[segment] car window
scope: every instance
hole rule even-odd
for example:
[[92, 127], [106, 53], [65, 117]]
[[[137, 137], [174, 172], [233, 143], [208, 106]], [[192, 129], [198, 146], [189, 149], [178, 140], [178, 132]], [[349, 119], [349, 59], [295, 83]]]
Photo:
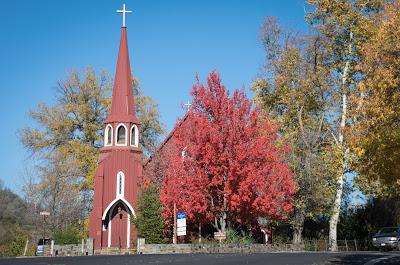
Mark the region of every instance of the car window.
[[398, 233], [398, 230], [400, 230], [396, 227], [384, 227], [386, 228], [382, 228], [379, 232], [379, 234], [391, 234]]
[[39, 239], [38, 244], [39, 245], [46, 245], [50, 243], [50, 239], [41, 239], [43, 238]]

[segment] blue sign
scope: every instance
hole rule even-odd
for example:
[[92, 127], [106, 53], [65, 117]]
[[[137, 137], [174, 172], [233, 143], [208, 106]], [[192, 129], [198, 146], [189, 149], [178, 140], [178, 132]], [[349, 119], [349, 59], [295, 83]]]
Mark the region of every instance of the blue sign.
[[177, 215], [177, 219], [186, 219], [186, 215], [185, 212], [178, 212]]

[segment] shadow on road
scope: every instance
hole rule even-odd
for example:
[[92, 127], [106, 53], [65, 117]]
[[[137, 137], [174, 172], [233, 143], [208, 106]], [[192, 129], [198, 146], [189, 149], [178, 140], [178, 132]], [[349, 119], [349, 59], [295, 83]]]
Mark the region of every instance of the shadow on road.
[[361, 253], [343, 254], [339, 254], [331, 258], [328, 263], [324, 263], [322, 264], [337, 265], [362, 265], [366, 264], [372, 260], [391, 257], [390, 259], [386, 259], [373, 264], [400, 264], [400, 256], [392, 257], [392, 256], [397, 255], [399, 254], [393, 253], [365, 253], [359, 252]]

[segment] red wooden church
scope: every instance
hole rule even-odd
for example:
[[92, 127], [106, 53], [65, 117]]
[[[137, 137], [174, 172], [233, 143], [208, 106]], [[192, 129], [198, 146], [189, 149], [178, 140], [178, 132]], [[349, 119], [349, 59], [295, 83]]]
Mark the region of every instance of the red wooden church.
[[135, 114], [134, 101], [132, 90], [131, 72], [125, 23], [125, 13], [130, 12], [125, 10], [125, 4], [123, 10], [117, 11], [123, 13], [123, 21], [112, 99], [111, 110], [105, 122], [104, 129], [104, 146], [101, 148], [98, 167], [94, 179], [94, 191], [93, 208], [90, 215], [89, 236], [94, 239], [94, 249], [114, 247], [123, 248], [130, 248], [131, 242], [137, 238], [137, 233], [130, 221], [130, 215], [135, 216], [136, 204], [139, 186], [142, 181], [142, 153], [139, 147], [139, 131], [140, 123]]

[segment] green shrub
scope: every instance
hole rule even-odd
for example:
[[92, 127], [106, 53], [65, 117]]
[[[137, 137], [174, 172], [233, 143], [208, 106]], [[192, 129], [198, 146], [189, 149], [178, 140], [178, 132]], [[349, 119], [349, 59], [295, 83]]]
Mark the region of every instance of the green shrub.
[[150, 244], [165, 243], [165, 240], [163, 236], [163, 232], [165, 227], [165, 222], [162, 216], [163, 209], [159, 199], [159, 195], [156, 188], [152, 185], [151, 185], [144, 189], [143, 189], [138, 201], [138, 210], [136, 218], [131, 218], [133, 224], [135, 224], [138, 229], [139, 236], [145, 238], [146, 242]]
[[244, 235], [235, 230], [231, 228], [227, 228], [226, 231], [226, 239], [224, 242], [224, 243], [229, 244], [252, 244], [255, 242], [253, 238], [252, 237], [248, 235]]
[[54, 233], [53, 234], [53, 238], [56, 244], [62, 245], [67, 244], [78, 244], [82, 241], [81, 240], [83, 237], [78, 227], [74, 226], [70, 226], [65, 229], [66, 230], [61, 230]]
[[12, 224], [8, 224], [8, 226], [6, 230], [1, 233], [3, 235], [1, 239], [0, 246], [0, 257], [8, 257], [19, 256], [23, 255], [28, 233], [24, 230], [18, 225]]

